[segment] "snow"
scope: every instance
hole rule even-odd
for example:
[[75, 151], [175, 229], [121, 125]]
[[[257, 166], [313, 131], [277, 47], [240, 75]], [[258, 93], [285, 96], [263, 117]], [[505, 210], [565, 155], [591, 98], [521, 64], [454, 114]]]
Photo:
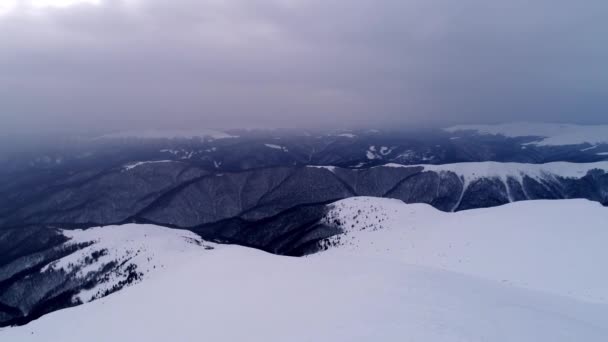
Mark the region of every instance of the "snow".
[[369, 146], [368, 150], [366, 151], [366, 155], [367, 159], [372, 160], [376, 159], [380, 159], [382, 158], [380, 154], [378, 154], [378, 152], [376, 148], [376, 146], [372, 145], [373, 146]]
[[[539, 180], [555, 177], [578, 179], [582, 178], [590, 171], [596, 169], [608, 172], [608, 161], [603, 161], [591, 163], [582, 163], [556, 162], [541, 164], [515, 163], [507, 163], [487, 161], [488, 162], [471, 162], [448, 164], [435, 165], [429, 164], [406, 165], [391, 163], [375, 167], [408, 168], [422, 167], [422, 171], [429, 171], [441, 173], [452, 172], [459, 176], [463, 181], [465, 190], [472, 182], [482, 178], [497, 178], [506, 183], [510, 177], [521, 184], [524, 176]], [[332, 172], [339, 167], [331, 166], [308, 166], [313, 167], [331, 169]], [[608, 155], [607, 151], [604, 155]]]
[[599, 147], [599, 145], [593, 145], [590, 147], [579, 150], [582, 152], [590, 151], [591, 150], [595, 149]]
[[[161, 272], [165, 265], [170, 265], [173, 259], [179, 255], [201, 249], [202, 241], [199, 236], [189, 231], [173, 230], [152, 225], [127, 224], [122, 226], [115, 226], [99, 227], [86, 230], [63, 230], [62, 234], [70, 239], [67, 244], [81, 244], [86, 243], [90, 245], [56, 261], [41, 270], [43, 273], [49, 268], [55, 270], [62, 269], [67, 272], [76, 271], [76, 278], [86, 278], [89, 273], [99, 271], [114, 261], [118, 261], [119, 266], [111, 272], [107, 280], [91, 289], [82, 291], [74, 297], [85, 303], [97, 298], [106, 291], [111, 289], [122, 281], [126, 281], [129, 273], [127, 269], [132, 266], [145, 279], [151, 278]], [[99, 257], [92, 262], [87, 263], [93, 253], [98, 253]]]
[[394, 160], [406, 161], [410, 161], [416, 158], [416, 154], [415, 152], [411, 150], [408, 150], [404, 152], [395, 157]]
[[267, 147], [273, 149], [277, 149], [282, 150], [282, 146], [277, 145], [273, 144], [263, 144]]
[[[169, 153], [177, 157], [180, 157], [180, 159], [190, 159], [198, 152], [194, 151], [190, 151], [183, 149], [178, 150], [170, 149], [163, 149], [159, 151], [162, 153]], [[198, 151], [199, 153], [202, 151]]]
[[380, 153], [383, 155], [387, 155], [391, 153], [393, 149], [385, 146], [382, 146], [380, 149]]
[[310, 165], [306, 167], [308, 167], [310, 168], [325, 169], [333, 173], [334, 172], [335, 172], [336, 167], [334, 166], [322, 166]]
[[[372, 198], [352, 198], [335, 203], [329, 214], [342, 220], [349, 229], [327, 251], [303, 258], [282, 257], [239, 246], [207, 244], [215, 249], [209, 250], [192, 242], [198, 238], [189, 232], [158, 227], [131, 225], [70, 232], [73, 242], [92, 241], [111, 250], [113, 256], [125, 255], [124, 250], [146, 249], [136, 263], [147, 269], [147, 257], [155, 257], [156, 271], [147, 273], [143, 281], [109, 296], [80, 306], [51, 313], [25, 326], [3, 329], [0, 333], [1, 341], [201, 341], [463, 341], [470, 342], [605, 341], [608, 334], [608, 276], [602, 270], [601, 261], [607, 259], [608, 228], [608, 209], [596, 203], [582, 200], [546, 201], [526, 201], [500, 207], [455, 213], [443, 213], [427, 205], [408, 205], [396, 200]], [[72, 257], [54, 267], [65, 267], [79, 258]]]
[[184, 150], [181, 150], [165, 149], [161, 149], [160, 152], [163, 153], [170, 153], [177, 156], [181, 152]]
[[401, 167], [405, 168], [418, 167], [422, 167], [423, 171], [446, 172], [453, 172], [462, 177], [465, 183], [465, 186], [478, 179], [483, 178], [498, 178], [506, 182], [507, 178], [512, 178], [521, 183], [524, 175], [539, 180], [549, 177], [559, 176], [566, 178], [574, 178], [579, 179], [585, 176], [590, 170], [597, 169], [603, 170], [608, 172], [608, 161], [597, 162], [593, 163], [580, 163], [558, 162], [539, 164], [489, 162], [471, 162], [436, 165], [430, 165], [426, 164], [416, 165], [387, 164], [382, 167]]
[[280, 150], [284, 152], [288, 152], [288, 149], [286, 147], [274, 144], [264, 144], [265, 146], [269, 148], [274, 149]]
[[205, 138], [216, 139], [237, 138], [237, 136], [230, 135], [224, 132], [206, 129], [200, 129], [198, 130], [138, 130], [118, 132], [101, 136], [100, 139], [140, 138], [143, 139], [182, 139]]
[[474, 131], [480, 134], [502, 135], [508, 137], [540, 137], [542, 138], [529, 144], [541, 146], [577, 145], [587, 143], [592, 145], [608, 143], [608, 125], [584, 125], [562, 124], [538, 123], [527, 123], [516, 123], [492, 125], [458, 125], [444, 129], [448, 132], [453, 133], [465, 131]]
[[329, 253], [335, 251], [340, 255], [346, 249], [357, 255], [392, 260], [400, 260], [405, 263], [469, 275], [517, 287], [593, 303], [608, 304], [608, 275], [598, 270], [598, 260], [604, 260], [608, 253], [605, 248], [608, 238], [608, 209], [597, 203], [585, 200], [533, 201], [516, 202], [505, 206], [452, 213], [445, 213], [425, 204], [405, 204], [399, 200], [365, 197], [356, 197], [337, 202], [328, 215], [329, 221], [339, 219], [346, 231], [344, 235], [331, 238], [329, 244], [338, 244], [340, 248], [330, 247]]
[[336, 136], [341, 137], [352, 138], [356, 138], [356, 135], [355, 134], [347, 133], [341, 133], [343, 134], [339, 134]]
[[174, 162], [176, 161], [168, 160], [160, 160], [158, 161], [144, 161], [136, 162], [124, 165], [123, 168], [123, 170], [128, 171], [133, 169], [139, 166], [148, 164], [163, 163], [169, 163]]
[[366, 155], [367, 159], [371, 160], [378, 159], [382, 159], [382, 157], [390, 154], [393, 150], [393, 148], [385, 147], [387, 146], [382, 146], [378, 148], [375, 147], [377, 146], [371, 145], [366, 152]]
[[608, 152], [599, 152], [601, 153], [597, 153], [595, 154], [603, 156], [608, 155]]

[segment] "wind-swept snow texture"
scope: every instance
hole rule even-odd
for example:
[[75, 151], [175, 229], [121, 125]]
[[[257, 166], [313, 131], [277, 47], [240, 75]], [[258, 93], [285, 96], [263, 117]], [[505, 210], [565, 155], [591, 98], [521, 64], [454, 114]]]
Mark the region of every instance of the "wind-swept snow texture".
[[339, 220], [346, 233], [328, 243], [329, 250], [304, 258], [281, 257], [239, 246], [213, 245], [216, 249], [189, 248], [186, 240], [176, 240], [172, 248], [155, 244], [154, 254], [162, 254], [167, 261], [163, 269], [142, 282], [105, 298], [77, 307], [55, 312], [25, 326], [6, 329], [0, 333], [1, 341], [315, 341], [493, 341], [537, 342], [542, 341], [606, 341], [608, 330], [607, 282], [602, 263], [606, 256], [608, 210], [595, 203], [584, 201], [532, 201], [454, 214], [442, 213], [426, 205], [406, 205], [399, 201], [373, 198], [353, 198], [334, 204], [328, 218], [333, 221]]
[[451, 133], [466, 131], [474, 131], [480, 134], [502, 135], [508, 137], [539, 137], [539, 139], [531, 143], [538, 146], [549, 146], [591, 144], [608, 144], [608, 125], [595, 125], [591, 126], [567, 124], [529, 123], [508, 123], [510, 124], [487, 125], [458, 125], [444, 129]]

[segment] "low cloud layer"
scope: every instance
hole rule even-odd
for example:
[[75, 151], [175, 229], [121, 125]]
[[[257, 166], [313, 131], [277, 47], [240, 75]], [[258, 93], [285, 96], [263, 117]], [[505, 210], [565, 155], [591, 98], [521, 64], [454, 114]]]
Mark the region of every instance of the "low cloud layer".
[[0, 130], [91, 129], [214, 127], [339, 127], [447, 124], [474, 122], [537, 121], [595, 123], [608, 121], [608, 21], [608, 3], [604, 0], [589, 0], [582, 3], [563, 0], [511, 1], [461, 0], [123, 0], [72, 1], [73, 5], [47, 6], [52, 1], [6, 1], [0, 10]]

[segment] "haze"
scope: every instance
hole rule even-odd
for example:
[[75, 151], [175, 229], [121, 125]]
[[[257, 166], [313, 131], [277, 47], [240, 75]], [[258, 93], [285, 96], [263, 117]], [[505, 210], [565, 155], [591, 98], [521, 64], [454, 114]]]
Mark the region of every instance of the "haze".
[[563, 0], [511, 1], [461, 0], [139, 0], [44, 0], [30, 1], [0, 0], [0, 133], [63, 130], [208, 127], [215, 128], [250, 127], [372, 127], [532, 121], [603, 123], [608, 122], [608, 4], [605, 0], [569, 1]]

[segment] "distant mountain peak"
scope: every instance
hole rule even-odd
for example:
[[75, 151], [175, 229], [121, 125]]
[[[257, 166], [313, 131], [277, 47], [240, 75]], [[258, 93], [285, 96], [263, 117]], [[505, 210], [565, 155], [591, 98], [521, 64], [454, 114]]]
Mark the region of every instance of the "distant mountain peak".
[[519, 122], [519, 123], [468, 125], [458, 125], [446, 128], [444, 130], [451, 133], [472, 131], [482, 135], [500, 135], [513, 138], [520, 137], [538, 137], [539, 139], [530, 143], [534, 145], [541, 146], [580, 145], [587, 143], [592, 145], [599, 144], [608, 144], [608, 125], [583, 125], [569, 124], [547, 123], [537, 123]]

